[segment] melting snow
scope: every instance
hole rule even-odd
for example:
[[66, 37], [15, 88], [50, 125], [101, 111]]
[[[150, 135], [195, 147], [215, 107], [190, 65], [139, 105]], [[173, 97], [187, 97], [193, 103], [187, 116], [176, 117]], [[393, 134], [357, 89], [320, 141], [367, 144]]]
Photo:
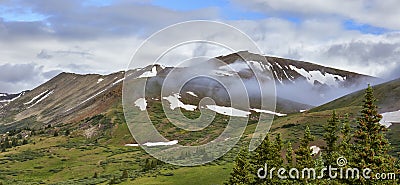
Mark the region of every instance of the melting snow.
[[312, 151], [311, 155], [314, 155], [319, 153], [321, 149], [319, 147], [315, 146], [311, 146], [310, 148]]
[[231, 116], [242, 117], [246, 117], [251, 113], [249, 112], [237, 109], [231, 107], [227, 107], [215, 105], [206, 105], [207, 108], [220, 114]]
[[380, 120], [380, 124], [386, 127], [386, 128], [390, 127], [393, 123], [400, 123], [400, 110], [398, 111], [391, 112], [387, 112], [380, 114], [382, 115], [382, 119]]
[[151, 71], [147, 71], [143, 73], [143, 74], [138, 77], [136, 78], [138, 78], [153, 77], [157, 75], [157, 70], [156, 66], [153, 66]]
[[135, 103], [135, 106], [140, 107], [138, 108], [142, 111], [146, 110], [147, 103], [145, 98], [141, 98], [137, 99], [134, 103]]
[[[148, 147], [155, 146], [167, 146], [174, 145], [178, 143], [178, 140], [172, 140], [174, 141], [162, 142], [147, 142], [142, 145], [146, 146], [150, 146]], [[125, 144], [125, 146], [139, 146], [139, 144]]]
[[213, 70], [216, 72], [214, 73], [220, 76], [233, 76], [234, 74], [234, 73], [226, 71], [218, 70]]
[[6, 94], [0, 93], [0, 97], [8, 96]]
[[119, 83], [125, 79], [126, 78], [122, 78], [116, 81], [112, 84], [113, 86]]
[[107, 89], [108, 88], [104, 89], [92, 96], [85, 100], [80, 103], [81, 104], [85, 103], [86, 102], [100, 94], [107, 90]]
[[167, 97], [163, 97], [163, 99], [168, 100], [170, 104], [170, 108], [173, 110], [178, 107], [180, 107], [186, 110], [191, 111], [193, 111], [198, 107], [194, 105], [186, 105], [182, 103], [179, 99], [180, 98], [181, 98], [179, 94], [177, 93], [174, 94]]
[[35, 100], [47, 93], [48, 93], [49, 90], [47, 90], [43, 92], [31, 99], [29, 102], [23, 103], [25, 105], [33, 103]]
[[276, 65], [281, 69], [283, 69], [280, 65], [279, 63], [275, 62]]
[[97, 84], [103, 81], [104, 79], [103, 78], [99, 78], [97, 82]]
[[253, 108], [249, 109], [252, 110], [256, 112], [267, 113], [268, 114], [272, 114], [278, 116], [287, 116], [287, 114], [272, 112], [274, 111], [264, 110]]
[[193, 96], [198, 97], [196, 94], [190, 91], [185, 92]]
[[[47, 90], [45, 95], [43, 96], [33, 104], [27, 108], [30, 108], [37, 104], [46, 98], [54, 92], [54, 90], [53, 90], [49, 92], [47, 91], [49, 90]], [[36, 96], [35, 98], [37, 99]], [[29, 102], [28, 103], [29, 105]]]
[[13, 101], [19, 98], [25, 94], [25, 92], [22, 92], [22, 93], [18, 95], [19, 96], [12, 98], [14, 99], [6, 100], [0, 100], [0, 103], [8, 103]]
[[337, 86], [337, 79], [340, 81], [344, 81], [345, 79], [346, 78], [339, 75], [336, 75], [328, 73], [323, 74], [319, 71], [311, 71], [307, 72], [306, 70], [302, 68], [300, 69], [292, 65], [289, 65], [290, 69], [294, 70], [301, 75], [305, 77], [310, 84], [314, 84], [314, 81], [317, 81], [323, 84], [329, 85], [332, 86]]

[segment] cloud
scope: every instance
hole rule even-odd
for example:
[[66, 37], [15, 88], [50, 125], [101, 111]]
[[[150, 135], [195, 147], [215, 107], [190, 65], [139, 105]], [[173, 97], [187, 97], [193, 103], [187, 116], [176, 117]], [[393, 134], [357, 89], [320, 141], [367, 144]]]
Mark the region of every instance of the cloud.
[[[17, 21], [0, 19], [0, 65], [18, 65], [35, 64], [42, 67], [41, 72], [54, 71], [62, 71], [78, 73], [96, 73], [105, 74], [125, 69], [129, 62], [133, 53], [148, 36], [162, 28], [177, 22], [195, 19], [218, 20], [233, 25], [248, 34], [258, 45], [265, 54], [270, 55], [308, 61], [327, 66], [370, 75], [391, 78], [398, 76], [394, 70], [399, 68], [400, 64], [397, 60], [399, 51], [400, 32], [392, 31], [375, 35], [364, 33], [359, 30], [348, 30], [342, 22], [351, 19], [357, 23], [383, 27], [392, 30], [398, 28], [400, 23], [396, 20], [400, 12], [386, 7], [393, 3], [392, 8], [397, 1], [389, 1], [376, 4], [356, 2], [335, 2], [316, 1], [306, 4], [288, 0], [278, 1], [265, 1], [251, 0], [247, 2], [232, 1], [246, 12], [258, 11], [267, 15], [265, 19], [249, 20], [220, 20], [222, 8], [212, 7], [180, 11], [152, 5], [145, 1], [114, 1], [110, 4], [97, 5], [85, 3], [77, 0], [55, 2], [51, 0], [25, 1], [16, 1], [6, 0], [1, 2], [0, 6], [7, 7], [9, 12], [31, 12], [43, 18], [32, 21]], [[227, 54], [225, 50], [214, 47], [199, 45], [192, 45], [176, 49], [175, 53], [181, 57], [171, 57], [171, 61], [177, 59], [186, 59], [191, 56]], [[178, 39], [198, 32], [199, 27], [193, 27], [183, 31], [177, 32], [170, 37]], [[30, 88], [52, 75], [38, 75], [44, 77], [37, 79], [35, 83], [11, 86], [6, 86], [14, 90]], [[230, 38], [228, 33], [222, 31], [213, 36], [236, 42], [235, 38]], [[162, 52], [155, 42], [150, 54]], [[143, 66], [145, 60], [140, 60], [137, 66]], [[370, 14], [365, 13], [365, 9], [371, 10]], [[290, 17], [295, 17], [299, 19], [292, 21]]]
[[321, 0], [307, 1], [285, 0], [250, 0], [246, 1], [232, 0], [233, 3], [243, 6], [248, 10], [258, 11], [269, 15], [293, 17], [308, 19], [317, 17], [321, 18], [338, 17], [345, 19], [350, 19], [362, 24], [366, 24], [389, 29], [394, 30], [400, 29], [400, 23], [397, 18], [400, 17], [400, 11], [397, 10], [400, 5], [400, 2], [395, 0], [381, 1], [377, 0], [361, 1], [353, 1], [341, 0], [331, 1]]
[[36, 86], [42, 83], [46, 80], [55, 76], [61, 72], [56, 70], [48, 71], [44, 71], [44, 67], [33, 63], [28, 63], [26, 64], [8, 64], [0, 65], [0, 92], [12, 93], [16, 93], [21, 91], [21, 89], [25, 90]]
[[37, 54], [37, 58], [44, 59], [49, 59], [53, 57], [53, 56], [49, 54], [47, 50], [41, 50], [40, 53]]
[[236, 26], [250, 36], [266, 54], [281, 57], [312, 62], [322, 65], [359, 73], [386, 78], [394, 78], [396, 74], [394, 70], [400, 66], [399, 56], [400, 52], [400, 32], [394, 31], [378, 35], [364, 33], [354, 30], [348, 30], [340, 24], [340, 20], [336, 19], [319, 19], [307, 20], [297, 23], [281, 18], [266, 18], [268, 19], [253, 21], [230, 21], [229, 23]]

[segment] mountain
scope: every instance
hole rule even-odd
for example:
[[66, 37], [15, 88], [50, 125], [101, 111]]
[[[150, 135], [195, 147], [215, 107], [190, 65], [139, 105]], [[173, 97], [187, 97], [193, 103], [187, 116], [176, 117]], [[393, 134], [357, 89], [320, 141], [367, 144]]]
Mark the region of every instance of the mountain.
[[[376, 78], [346, 71], [326, 67], [306, 62], [272, 57], [267, 57], [268, 62], [262, 61], [263, 56], [246, 52], [239, 52], [230, 55], [218, 57], [200, 64], [180, 68], [166, 67], [157, 64], [131, 70], [126, 74], [122, 72], [118, 72], [107, 75], [90, 74], [84, 75], [69, 73], [62, 73], [47, 82], [32, 90], [13, 95], [3, 95], [3, 104], [0, 108], [0, 123], [2, 131], [29, 126], [30, 127], [39, 127], [50, 124], [55, 125], [66, 123], [72, 123], [104, 113], [114, 106], [121, 106], [122, 82], [126, 77], [133, 80], [147, 78], [147, 98], [159, 101], [167, 97], [160, 97], [161, 86], [167, 75], [172, 71], [176, 71], [180, 77], [200, 69], [210, 70], [213, 74], [229, 82], [233, 73], [238, 73], [240, 77], [250, 83], [254, 78], [254, 74], [247, 65], [240, 57], [244, 56], [252, 66], [264, 73], [269, 72], [274, 75], [277, 86], [277, 94], [276, 115], [282, 115], [312, 108], [308, 103], [301, 102], [302, 98], [290, 99], [284, 96], [285, 92], [279, 86], [288, 86], [292, 84], [306, 84], [310, 86], [312, 91], [319, 93], [337, 88], [350, 87], [365, 79], [373, 80]], [[208, 79], [197, 78], [187, 83], [178, 94], [171, 94], [170, 97], [176, 101], [185, 104], [197, 105], [203, 97], [212, 97], [219, 106], [230, 106], [228, 96], [225, 91], [219, 91], [224, 87]], [[257, 109], [259, 99], [250, 95], [251, 106]], [[293, 97], [297, 94], [302, 94], [303, 98], [311, 92], [301, 92], [291, 90]], [[214, 63], [215, 59], [222, 60], [225, 64]], [[246, 85], [248, 92], [252, 91], [250, 85]]]
[[[251, 63], [254, 61], [262, 65], [256, 64], [256, 65], [261, 67], [264, 70], [272, 70], [275, 79], [277, 84], [294, 84], [298, 80], [306, 80], [310, 84], [318, 86], [339, 87], [350, 87], [363, 80], [376, 80], [376, 78], [369, 76], [347, 71], [323, 66], [307, 62], [275, 57], [267, 56], [263, 56], [245, 51], [240, 51], [240, 52], [231, 54], [226, 56], [220, 56], [215, 58], [223, 61], [228, 64], [231, 64], [241, 60], [244, 58]], [[265, 64], [265, 58], [268, 61]]]
[[12, 101], [18, 98], [23, 95], [26, 91], [23, 91], [23, 92], [15, 94], [1, 93], [0, 94], [0, 108]]
[[[380, 113], [396, 111], [400, 110], [400, 78], [394, 80], [377, 85], [373, 86], [375, 97], [378, 99], [377, 104], [379, 108]], [[336, 109], [344, 107], [353, 106], [357, 106], [361, 105], [363, 100], [364, 90], [361, 90], [339, 98], [333, 101], [317, 107], [310, 110], [315, 112], [320, 111]]]

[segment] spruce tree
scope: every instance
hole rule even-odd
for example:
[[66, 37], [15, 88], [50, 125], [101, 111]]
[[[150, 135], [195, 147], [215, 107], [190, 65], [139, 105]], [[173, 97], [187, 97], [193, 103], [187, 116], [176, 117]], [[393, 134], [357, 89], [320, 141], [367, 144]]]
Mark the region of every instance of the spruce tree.
[[[274, 168], [281, 168], [283, 164], [283, 160], [280, 154], [281, 153], [282, 145], [281, 135], [279, 133], [276, 137], [275, 141], [271, 142], [270, 138], [268, 133], [262, 142], [257, 148], [254, 152], [254, 154], [252, 158], [251, 163], [256, 173], [258, 169], [266, 167], [265, 166], [266, 163], [269, 169], [276, 167]], [[255, 180], [255, 184], [272, 183], [276, 182], [277, 180], [275, 176], [274, 175], [272, 179], [268, 176], [267, 178], [263, 179], [257, 177]], [[267, 173], [269, 172], [265, 172], [263, 173]]]
[[[315, 166], [315, 164], [313, 160], [311, 155], [312, 151], [312, 149], [310, 149], [310, 142], [314, 140], [314, 136], [312, 136], [310, 130], [308, 126], [306, 126], [305, 132], [303, 138], [301, 138], [299, 148], [295, 151], [296, 157], [296, 161], [297, 169], [314, 168]], [[304, 179], [302, 181], [303, 184], [309, 184], [311, 180], [312, 179], [307, 179], [307, 177], [304, 177]]]
[[330, 119], [328, 119], [327, 124], [324, 128], [325, 132], [323, 136], [324, 141], [326, 142], [326, 146], [323, 147], [324, 151], [322, 154], [325, 164], [334, 165], [336, 164], [336, 160], [339, 156], [338, 151], [339, 127], [340, 122], [338, 117], [336, 113], [336, 111], [333, 111]]
[[294, 162], [293, 161], [293, 150], [291, 142], [289, 141], [287, 145], [286, 154], [287, 165], [289, 169], [290, 168], [293, 167]]
[[243, 147], [238, 154], [235, 160], [233, 170], [230, 175], [230, 177], [227, 183], [224, 184], [235, 185], [245, 185], [252, 184], [254, 179], [254, 175], [252, 173], [252, 168], [250, 163], [248, 159], [249, 155], [247, 150]]
[[342, 125], [340, 129], [341, 136], [341, 141], [339, 145], [339, 153], [347, 159], [351, 159], [352, 155], [350, 145], [351, 147], [351, 142], [350, 144], [353, 135], [352, 134], [352, 130], [350, 126], [349, 115], [347, 114], [346, 113], [343, 121], [342, 119]]
[[314, 136], [312, 136], [310, 130], [308, 126], [306, 126], [306, 129], [303, 137], [300, 141], [300, 145], [298, 149], [295, 151], [296, 157], [296, 162], [299, 168], [309, 168], [314, 166], [314, 162], [312, 159], [311, 152], [312, 154], [312, 149], [310, 149], [310, 142], [314, 140]]
[[[355, 142], [353, 154], [355, 155], [354, 160], [355, 166], [361, 169], [369, 168], [372, 169], [371, 177], [377, 173], [388, 172], [394, 169], [393, 162], [393, 158], [389, 155], [387, 153], [390, 147], [389, 141], [385, 138], [385, 133], [387, 129], [379, 123], [382, 117], [378, 112], [377, 107], [374, 103], [377, 101], [373, 94], [373, 89], [369, 84], [368, 87], [365, 91], [364, 99], [362, 109], [360, 115], [357, 120], [358, 127], [354, 134], [354, 140]], [[363, 183], [365, 179], [361, 179]]]

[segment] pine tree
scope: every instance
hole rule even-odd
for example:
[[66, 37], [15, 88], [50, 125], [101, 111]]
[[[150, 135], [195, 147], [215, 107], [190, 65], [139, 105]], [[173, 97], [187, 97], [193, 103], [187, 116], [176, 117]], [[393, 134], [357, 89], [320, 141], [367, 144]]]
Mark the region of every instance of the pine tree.
[[324, 141], [326, 142], [326, 146], [323, 147], [324, 151], [322, 154], [325, 164], [333, 165], [336, 164], [336, 160], [339, 156], [338, 151], [339, 127], [340, 122], [338, 117], [336, 113], [336, 111], [333, 111], [330, 119], [328, 119], [327, 124], [324, 128], [325, 132], [323, 136]]
[[253, 171], [251, 166], [248, 160], [249, 155], [247, 150], [245, 148], [241, 149], [236, 158], [234, 164], [233, 170], [227, 183], [224, 184], [235, 185], [245, 185], [252, 184], [254, 179], [254, 175], [250, 173]]
[[289, 141], [287, 145], [286, 154], [286, 159], [288, 164], [287, 164], [289, 168], [293, 167], [294, 162], [293, 161], [293, 150], [291, 142]]
[[[283, 164], [283, 160], [281, 156], [280, 155], [282, 147], [282, 143], [281, 136], [282, 135], [278, 134], [274, 142], [271, 142], [268, 133], [262, 142], [257, 148], [254, 153], [253, 158], [254, 159], [250, 161], [256, 173], [258, 169], [266, 167], [265, 166], [266, 163], [269, 169], [276, 167], [274, 168], [281, 168]], [[268, 183], [266, 184], [276, 182], [277, 179], [273, 179], [276, 178], [274, 175], [272, 180], [270, 177], [263, 179], [257, 177], [254, 184]]]
[[350, 144], [352, 136], [352, 131], [350, 125], [349, 119], [349, 115], [345, 113], [345, 117], [343, 121], [342, 120], [342, 125], [340, 129], [340, 132], [342, 136], [341, 141], [339, 145], [339, 153], [347, 159], [351, 159], [352, 156], [351, 151], [351, 147], [350, 149], [351, 144]]
[[308, 126], [306, 126], [305, 134], [304, 135], [300, 142], [300, 144], [299, 148], [295, 151], [296, 157], [296, 161], [297, 165], [301, 168], [309, 168], [314, 166], [314, 163], [312, 159], [311, 152], [312, 154], [312, 149], [310, 149], [310, 142], [314, 140], [314, 136], [312, 136], [310, 130]]
[[[310, 149], [310, 142], [314, 140], [314, 135], [313, 137], [308, 126], [306, 126], [305, 132], [303, 138], [302, 137], [300, 141], [300, 145], [298, 148], [295, 152], [296, 156], [296, 164], [298, 169], [312, 168], [316, 166], [315, 165], [311, 155], [312, 151], [312, 149]], [[308, 184], [309, 182], [310, 184], [311, 179], [306, 179], [306, 177], [305, 176], [302, 183]]]
[[[373, 89], [369, 84], [367, 89], [366, 89], [362, 108], [361, 113], [357, 120], [358, 127], [354, 134], [354, 140], [355, 142], [353, 154], [355, 155], [354, 160], [355, 166], [361, 169], [369, 168], [372, 169], [372, 176], [379, 172], [387, 172], [394, 169], [393, 164], [393, 158], [387, 154], [390, 147], [389, 141], [385, 138], [385, 133], [387, 129], [379, 123], [382, 117], [378, 112], [375, 103], [377, 101], [373, 94]], [[361, 178], [362, 182], [365, 180]]]

